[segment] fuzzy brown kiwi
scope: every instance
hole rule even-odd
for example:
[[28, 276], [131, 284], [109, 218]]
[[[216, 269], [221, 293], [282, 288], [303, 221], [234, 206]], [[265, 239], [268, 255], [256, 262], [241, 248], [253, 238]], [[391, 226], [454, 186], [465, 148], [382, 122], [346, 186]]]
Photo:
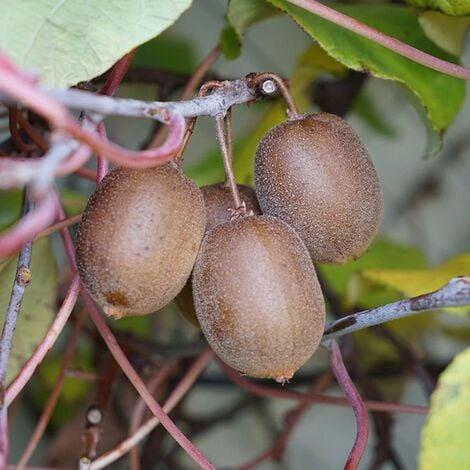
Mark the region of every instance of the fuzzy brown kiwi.
[[[223, 183], [212, 184], [201, 188], [206, 209], [206, 232], [218, 225], [229, 221], [231, 216], [231, 209], [235, 209], [232, 195], [229, 187]], [[194, 307], [191, 283], [191, 278], [189, 278], [181, 292], [176, 296], [175, 301], [181, 312], [186, 319], [195, 326], [199, 326]], [[255, 192], [252, 188], [244, 185], [237, 185], [241, 199], [245, 204], [247, 212], [252, 212], [256, 215], [261, 213]]]
[[325, 306], [318, 279], [308, 252], [303, 242], [293, 229], [280, 220], [269, 216], [246, 216], [217, 226], [204, 237], [193, 272], [194, 303], [198, 320], [209, 344], [221, 359], [239, 372], [258, 378], [272, 378], [280, 382], [290, 379], [298, 368], [306, 362], [318, 347], [323, 333], [325, 321]]
[[343, 263], [358, 257], [366, 250], [378, 231], [382, 214], [382, 195], [378, 177], [370, 156], [356, 133], [344, 119], [328, 113], [321, 112], [290, 120], [270, 130], [263, 138], [258, 147], [255, 160], [255, 181], [256, 193], [263, 213], [279, 217], [295, 229], [304, 241], [314, 261], [322, 263]]
[[170, 302], [183, 287], [191, 272], [204, 232], [206, 222], [204, 201], [200, 189], [170, 163], [158, 167], [141, 170], [117, 168], [105, 177], [89, 200], [77, 233], [76, 249], [79, 272], [82, 280], [92, 296], [103, 308], [106, 314], [115, 318], [130, 315], [142, 315], [156, 311]]

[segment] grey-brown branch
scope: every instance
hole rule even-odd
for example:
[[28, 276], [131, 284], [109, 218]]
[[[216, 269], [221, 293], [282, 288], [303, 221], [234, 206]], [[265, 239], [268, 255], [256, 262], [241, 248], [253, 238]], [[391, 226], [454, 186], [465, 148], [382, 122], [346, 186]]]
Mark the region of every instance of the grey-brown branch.
[[448, 307], [454, 307], [470, 305], [470, 276], [463, 276], [453, 278], [443, 287], [433, 292], [395, 302], [369, 310], [359, 312], [342, 318], [331, 323], [326, 327], [323, 339], [325, 341], [332, 338], [341, 336], [379, 324], [427, 311], [435, 310]]

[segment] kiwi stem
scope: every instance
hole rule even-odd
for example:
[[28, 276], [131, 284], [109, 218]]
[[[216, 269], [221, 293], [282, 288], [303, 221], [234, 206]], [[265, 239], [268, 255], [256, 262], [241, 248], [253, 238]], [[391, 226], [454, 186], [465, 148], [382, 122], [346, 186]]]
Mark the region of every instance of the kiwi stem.
[[188, 143], [194, 131], [194, 128], [198, 117], [194, 117], [187, 120], [187, 127], [183, 139], [181, 146], [174, 158], [173, 162], [181, 169], [183, 162], [183, 156], [186, 149]]
[[288, 107], [288, 115], [290, 119], [295, 119], [300, 117], [300, 114], [295, 104], [291, 94], [283, 79], [276, 74], [269, 72], [257, 74], [254, 78], [254, 81], [261, 86], [262, 82], [269, 80], [274, 81], [281, 93]]
[[340, 386], [347, 398], [353, 409], [356, 420], [357, 429], [356, 436], [353, 446], [344, 467], [345, 470], [353, 470], [357, 469], [359, 465], [366, 448], [369, 434], [369, 427], [367, 411], [364, 403], [349, 375], [344, 363], [338, 343], [334, 339], [329, 342], [328, 349], [331, 368]]
[[228, 148], [231, 147], [231, 142], [227, 142], [227, 136], [225, 130], [225, 119], [221, 116], [217, 116], [215, 119], [216, 134], [220, 147], [225, 169], [226, 179], [230, 188], [235, 205], [235, 209], [242, 207], [242, 204], [237, 185], [236, 184], [233, 172], [231, 158], [231, 149]]
[[[230, 108], [227, 112], [224, 120], [225, 126], [225, 131], [226, 139], [228, 144], [227, 149], [231, 165], [233, 164], [233, 148], [232, 125], [232, 113]], [[230, 187], [230, 183], [228, 179], [226, 173], [224, 184], [225, 187]]]

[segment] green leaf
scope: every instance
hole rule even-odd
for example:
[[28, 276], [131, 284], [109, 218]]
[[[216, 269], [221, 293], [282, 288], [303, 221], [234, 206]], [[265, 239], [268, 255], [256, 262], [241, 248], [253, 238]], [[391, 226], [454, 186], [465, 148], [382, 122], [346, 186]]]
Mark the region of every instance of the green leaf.
[[260, 21], [280, 14], [280, 11], [267, 3], [266, 0], [230, 0], [228, 6], [226, 16], [228, 22], [238, 36], [241, 42], [243, 34], [247, 28]]
[[70, 217], [79, 214], [84, 211], [89, 197], [83, 193], [69, 188], [64, 188], [60, 190], [61, 196], [61, 200], [63, 204], [65, 209], [66, 215]]
[[[423, 294], [439, 289], [448, 282], [451, 278], [470, 274], [470, 252], [461, 254], [433, 268], [421, 269], [369, 269], [361, 271], [360, 278], [366, 281], [369, 287], [379, 285], [393, 290], [407, 297], [417, 296]], [[453, 308], [448, 311], [453, 311], [464, 312], [470, 310], [467, 308], [461, 308], [455, 309]]]
[[13, 190], [9, 191], [4, 191], [0, 192], [0, 231], [4, 230], [13, 224], [18, 218], [21, 214], [22, 210], [22, 206], [23, 194], [21, 190]]
[[249, 186], [253, 184], [254, 158], [257, 147], [261, 139], [268, 130], [280, 123], [286, 119], [285, 104], [282, 100], [278, 100], [269, 107], [251, 133], [245, 138], [238, 142], [234, 149], [234, 158], [233, 167], [237, 183], [244, 184]]
[[131, 0], [96, 0], [92, 2], [69, 0], [42, 0], [13, 2], [9, 0], [0, 0], [0, 46], [19, 66], [39, 72], [42, 81], [52, 86], [63, 87], [75, 84], [81, 81], [88, 80], [103, 73], [125, 54], [134, 48], [154, 37], [173, 24], [191, 4], [193, 0], [142, 0], [138, 2]]
[[[325, 278], [328, 283], [339, 295], [343, 296], [347, 293], [349, 283], [353, 275], [368, 269], [378, 268], [379, 269], [403, 269], [424, 268], [426, 265], [426, 260], [423, 254], [418, 248], [404, 245], [381, 237], [375, 239], [366, 252], [358, 259], [342, 265], [319, 265], [320, 272]], [[360, 299], [362, 304], [363, 299]]]
[[410, 4], [415, 6], [433, 10], [438, 10], [448, 15], [455, 16], [459, 16], [470, 15], [470, 0], [407, 0]]
[[[273, 4], [283, 9], [334, 58], [349, 68], [362, 71], [366, 70], [380, 78], [394, 80], [403, 84], [415, 94], [426, 110], [426, 115], [435, 131], [435, 136], [439, 136], [454, 120], [464, 100], [465, 88], [464, 81], [430, 69], [401, 56], [372, 41], [334, 24], [291, 4], [284, 0], [268, 0]], [[417, 12], [409, 8], [391, 5], [334, 5], [335, 9], [427, 53], [455, 63], [457, 58], [440, 49], [425, 35], [419, 24]]]
[[[344, 67], [325, 53], [317, 44], [307, 48], [299, 57], [291, 77], [290, 92], [300, 111], [305, 113], [310, 105], [310, 88], [313, 81], [322, 74], [329, 74], [337, 77], [342, 75], [347, 71]], [[260, 140], [268, 130], [286, 119], [286, 106], [283, 100], [278, 100], [270, 106], [251, 133], [245, 139], [241, 140], [235, 148], [233, 165], [236, 178], [239, 183], [249, 185], [253, 184], [254, 157]]]
[[[201, 158], [201, 160], [194, 164], [191, 164], [184, 168], [185, 173], [200, 186], [202, 186], [216, 183], [224, 180], [224, 169], [219, 149], [215, 148], [206, 155]], [[238, 144], [235, 141], [234, 148], [235, 150]]]
[[470, 451], [469, 440], [470, 418], [470, 348], [468, 348], [455, 357], [451, 363], [441, 375], [436, 389], [432, 395], [430, 412], [421, 435], [421, 445], [419, 457], [419, 470], [470, 469]]
[[164, 33], [140, 46], [132, 62], [132, 66], [139, 67], [147, 67], [186, 74], [192, 73], [197, 68], [197, 60], [193, 45], [190, 41], [176, 36], [170, 31]]
[[[63, 384], [58, 402], [51, 417], [50, 422], [51, 427], [58, 427], [65, 424], [76, 413], [77, 408], [91, 389], [93, 385], [86, 381], [72, 377], [66, 377]], [[31, 398], [38, 412], [42, 411], [56, 382], [60, 370], [63, 362], [63, 351], [48, 357], [39, 367], [37, 373], [39, 380], [31, 382]], [[75, 352], [73, 360], [68, 368], [88, 372], [94, 372], [95, 358], [95, 353], [92, 343], [82, 338]]]
[[[331, 57], [316, 44], [307, 48], [299, 57], [291, 78], [290, 91], [300, 111], [306, 112], [310, 105], [310, 99], [309, 94], [311, 85], [315, 78], [323, 74], [327, 74], [339, 77], [346, 73], [345, 67]], [[255, 127], [247, 136], [237, 139], [234, 144], [234, 160], [233, 165], [236, 178], [238, 183], [249, 185], [253, 184], [254, 157], [259, 141], [268, 130], [286, 119], [286, 106], [283, 100], [279, 99], [270, 104]], [[187, 168], [187, 174], [200, 185], [210, 184], [224, 180], [224, 172], [219, 150], [215, 148], [196, 164]]]
[[[32, 282], [26, 289], [13, 341], [7, 374], [7, 382], [14, 378], [26, 361], [31, 355], [48, 330], [56, 309], [57, 285], [57, 277], [55, 264], [52, 252], [46, 239], [41, 239], [33, 245], [31, 269], [32, 273]], [[8, 305], [16, 269], [17, 258], [12, 258], [0, 273], [0, 322], [3, 323]]]
[[227, 26], [221, 31], [220, 40], [220, 45], [223, 53], [226, 59], [230, 60], [234, 60], [238, 58], [241, 54], [241, 39], [233, 27]]
[[463, 46], [466, 34], [470, 26], [470, 17], [453, 17], [437, 12], [431, 11], [427, 11], [419, 14], [419, 22], [426, 35], [436, 44], [444, 50], [457, 56], [461, 54], [463, 50]]
[[260, 21], [281, 13], [280, 11], [267, 3], [266, 0], [230, 0], [227, 9], [226, 18], [228, 26], [223, 29], [221, 33], [220, 40], [222, 51], [228, 60], [233, 60], [239, 57], [241, 53], [242, 40], [245, 30], [252, 25]]
[[366, 123], [374, 131], [388, 137], [392, 137], [396, 135], [395, 131], [385, 115], [378, 109], [374, 99], [366, 94], [367, 90], [363, 89], [356, 99], [353, 106], [352, 111]]

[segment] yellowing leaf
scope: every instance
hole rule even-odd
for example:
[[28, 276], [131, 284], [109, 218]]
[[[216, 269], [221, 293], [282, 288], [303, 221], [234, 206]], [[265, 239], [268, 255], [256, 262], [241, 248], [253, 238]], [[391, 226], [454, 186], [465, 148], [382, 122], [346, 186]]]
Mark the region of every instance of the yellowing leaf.
[[470, 0], [406, 0], [412, 5], [433, 10], [438, 10], [449, 15], [458, 16], [470, 15]]
[[[339, 296], [344, 296], [349, 288], [353, 275], [357, 273], [387, 269], [388, 270], [397, 270], [424, 269], [426, 266], [426, 261], [422, 252], [414, 246], [407, 246], [378, 236], [364, 254], [358, 259], [347, 263], [343, 265], [320, 265], [319, 270], [329, 284]], [[365, 305], [362, 298], [358, 298], [361, 305]]]
[[415, 296], [430, 292], [438, 289], [448, 282], [453, 277], [470, 274], [470, 253], [464, 253], [441, 264], [433, 268], [425, 269], [401, 270], [382, 270], [378, 269], [362, 271], [361, 276], [365, 279], [373, 283], [381, 284], [384, 286], [392, 288], [409, 297]]
[[419, 15], [419, 22], [426, 35], [445, 51], [455, 55], [461, 55], [465, 36], [470, 26], [470, 17], [453, 17], [438, 12], [430, 11], [426, 11]]
[[456, 356], [452, 362], [440, 376], [437, 387], [431, 398], [431, 410], [421, 436], [421, 448], [419, 458], [419, 470], [428, 470], [457, 469], [461, 470], [470, 469], [470, 348], [468, 348]]

